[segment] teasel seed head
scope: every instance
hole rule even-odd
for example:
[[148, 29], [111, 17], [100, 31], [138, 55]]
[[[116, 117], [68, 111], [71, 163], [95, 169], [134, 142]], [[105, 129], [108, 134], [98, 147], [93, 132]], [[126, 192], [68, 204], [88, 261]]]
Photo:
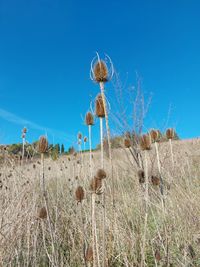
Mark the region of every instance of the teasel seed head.
[[166, 130], [166, 135], [167, 139], [173, 139], [175, 135], [175, 130], [172, 128], [170, 128]]
[[158, 142], [159, 140], [160, 134], [161, 133], [157, 130], [152, 129], [150, 132], [151, 141], [154, 143], [154, 142]]
[[112, 62], [109, 56], [107, 55], [106, 54], [105, 60], [100, 59], [100, 58], [97, 52], [96, 55], [96, 57], [94, 57], [91, 63], [91, 65], [90, 78], [94, 81], [98, 83], [104, 83], [112, 79], [113, 73], [114, 75], [114, 70]]
[[125, 138], [124, 141], [124, 145], [126, 148], [130, 148], [131, 146], [131, 139], [127, 138]]
[[160, 185], [160, 178], [158, 176], [152, 175], [151, 178], [152, 183], [155, 187], [156, 186]]
[[94, 193], [98, 194], [98, 195], [103, 193], [102, 188], [102, 179], [95, 176], [91, 181], [90, 186], [90, 190]]
[[102, 96], [100, 93], [98, 96], [97, 94], [96, 101], [96, 116], [102, 118], [106, 117], [105, 116], [105, 113], [103, 101]]
[[39, 140], [38, 147], [38, 151], [41, 153], [46, 153], [48, 149], [48, 141], [46, 137], [45, 136], [41, 136]]
[[139, 182], [141, 184], [145, 182], [145, 174], [144, 170], [140, 169], [142, 170], [139, 170], [137, 174], [138, 174]]
[[39, 209], [38, 214], [38, 218], [42, 219], [46, 219], [47, 217], [47, 211], [45, 207], [43, 207]]
[[98, 169], [97, 174], [96, 172], [96, 177], [101, 179], [105, 179], [107, 176], [107, 175], [104, 169]]
[[22, 131], [22, 133], [26, 134], [27, 132], [27, 128], [25, 126]]
[[80, 202], [81, 203], [84, 198], [85, 194], [84, 190], [82, 186], [78, 186], [75, 192], [76, 199], [78, 203]]
[[151, 148], [151, 140], [149, 134], [145, 134], [141, 136], [140, 139], [140, 146], [142, 150], [150, 150]]
[[85, 258], [86, 262], [92, 262], [93, 260], [93, 250], [91, 246], [87, 247], [87, 248], [85, 252]]
[[87, 112], [85, 117], [85, 121], [86, 125], [90, 126], [88, 125], [94, 125], [94, 118], [92, 113], [91, 112]]
[[84, 137], [84, 143], [88, 142], [87, 141], [87, 137]]
[[108, 80], [108, 69], [106, 63], [102, 60], [98, 61], [97, 61], [94, 66], [93, 73], [94, 71], [94, 77], [95, 81], [99, 83], [100, 82], [107, 82]]
[[80, 141], [82, 139], [82, 135], [80, 131], [77, 136]]

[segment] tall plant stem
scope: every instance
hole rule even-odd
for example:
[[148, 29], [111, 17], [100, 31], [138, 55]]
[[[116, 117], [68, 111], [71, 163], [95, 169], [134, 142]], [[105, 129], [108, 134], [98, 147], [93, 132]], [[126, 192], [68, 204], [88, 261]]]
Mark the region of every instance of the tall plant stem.
[[[102, 208], [103, 214], [102, 231], [102, 236], [103, 234], [102, 241], [102, 248], [103, 256], [102, 267], [105, 267], [106, 252], [105, 247], [105, 229], [106, 213], [106, 205], [105, 196], [105, 192], [103, 192], [102, 197]], [[101, 166], [102, 170], [104, 168], [104, 164], [103, 143], [103, 119], [104, 118], [100, 117], [100, 131], [101, 147]], [[103, 181], [103, 185], [104, 187], [104, 183]]]
[[112, 196], [113, 208], [115, 203], [114, 188], [113, 169], [113, 162], [112, 158], [111, 141], [110, 130], [108, 116], [106, 101], [105, 96], [104, 87], [104, 83], [102, 82], [100, 82], [100, 86], [101, 94], [103, 102], [105, 114], [106, 126], [106, 127], [108, 142], [109, 156], [111, 168], [111, 172], [112, 186]]
[[90, 170], [90, 174], [92, 178], [92, 140], [91, 129], [91, 125], [88, 126], [89, 136], [89, 151], [90, 149], [89, 158]]
[[96, 267], [96, 247], [95, 243], [96, 245], [95, 230], [96, 226], [95, 213], [95, 193], [92, 193], [91, 197], [92, 199], [91, 198], [92, 206], [92, 236], [93, 252], [93, 267]]
[[145, 149], [144, 153], [145, 159], [145, 209], [144, 226], [144, 231], [143, 235], [141, 257], [141, 267], [144, 267], [145, 265], [145, 257], [146, 251], [145, 253], [146, 247], [146, 234], [147, 230], [148, 214], [149, 198], [149, 194], [148, 190], [149, 190], [148, 171], [148, 163], [147, 156], [147, 152]]
[[25, 139], [23, 136], [22, 141], [22, 163], [24, 161], [25, 147]]
[[100, 134], [101, 148], [101, 166], [102, 170], [104, 167], [104, 163], [103, 148], [103, 119], [104, 118], [100, 117]]
[[174, 169], [174, 161], [173, 152], [172, 143], [172, 139], [169, 139], [170, 149], [171, 156], [172, 166]]
[[158, 146], [157, 142], [155, 142], [156, 155], [157, 159], [157, 164], [160, 177], [160, 190], [162, 197], [162, 204], [164, 209], [164, 201], [163, 197], [164, 193], [163, 188], [163, 181], [161, 172], [160, 159], [159, 155]]
[[[49, 225], [49, 229], [51, 237], [52, 247], [52, 253], [54, 257], [53, 266], [58, 266], [57, 265], [56, 262], [57, 262], [55, 250], [54, 243], [54, 238], [53, 231], [51, 223], [49, 208], [48, 204], [47, 193], [45, 184], [45, 180], [44, 165], [44, 153], [41, 153], [41, 157], [42, 171], [42, 176], [41, 187], [43, 195], [45, 205], [47, 212], [47, 216]], [[55, 261], [55, 265], [54, 264]]]

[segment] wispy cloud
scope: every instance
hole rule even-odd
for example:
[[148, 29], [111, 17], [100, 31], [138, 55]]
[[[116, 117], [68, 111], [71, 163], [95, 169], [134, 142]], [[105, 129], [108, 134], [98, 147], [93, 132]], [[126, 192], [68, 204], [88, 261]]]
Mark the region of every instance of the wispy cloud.
[[23, 127], [25, 126], [30, 129], [34, 129], [40, 131], [44, 133], [60, 139], [65, 140], [69, 142], [72, 142], [74, 138], [72, 135], [68, 135], [68, 134], [62, 131], [57, 130], [43, 126], [16, 115], [10, 112], [0, 108], [0, 118], [1, 118], [7, 121], [15, 124], [20, 125]]

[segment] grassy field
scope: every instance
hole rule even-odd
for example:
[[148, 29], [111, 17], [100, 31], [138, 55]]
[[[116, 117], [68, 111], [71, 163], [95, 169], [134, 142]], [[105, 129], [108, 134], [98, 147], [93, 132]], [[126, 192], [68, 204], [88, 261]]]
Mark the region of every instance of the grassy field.
[[[100, 152], [93, 152], [92, 169], [89, 165], [89, 153], [85, 153], [68, 156], [61, 156], [56, 162], [49, 158], [44, 158], [44, 179], [46, 196], [42, 190], [42, 162], [38, 159], [20, 164], [14, 161], [5, 153], [4, 162], [1, 166], [0, 177], [0, 266], [68, 266], [72, 267], [79, 266], [178, 266], [200, 266], [200, 139], [180, 141], [173, 141], [173, 155], [174, 165], [171, 159], [170, 147], [168, 142], [157, 145], [159, 151], [164, 195], [161, 195], [159, 185], [152, 184], [152, 176], [158, 176], [155, 148], [153, 144], [150, 151], [145, 151], [148, 163], [146, 169], [149, 179], [143, 183], [139, 182], [138, 170], [128, 148], [113, 150], [113, 168], [104, 154], [104, 169], [107, 175], [102, 186], [96, 193], [91, 190], [91, 170], [93, 178], [100, 166]], [[84, 196], [74, 195], [78, 186], [82, 186], [84, 190]], [[148, 181], [148, 203], [146, 197], [146, 186]], [[112, 176], [114, 183], [114, 206], [113, 199]], [[82, 202], [76, 201], [80, 197]], [[102, 224], [105, 217], [105, 225]]]

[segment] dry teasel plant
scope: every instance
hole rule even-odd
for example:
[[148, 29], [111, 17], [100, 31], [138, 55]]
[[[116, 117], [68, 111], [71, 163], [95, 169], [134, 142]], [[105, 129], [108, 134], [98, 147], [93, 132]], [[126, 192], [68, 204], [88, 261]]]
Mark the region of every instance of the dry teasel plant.
[[152, 149], [151, 148], [151, 140], [149, 134], [145, 134], [141, 136], [140, 139], [140, 144], [141, 150], [145, 150], [144, 151]]
[[93, 261], [93, 250], [91, 246], [88, 246], [85, 252], [85, 258], [86, 262], [90, 263], [91, 262]]
[[145, 207], [144, 226], [144, 230], [142, 242], [141, 253], [141, 266], [145, 266], [145, 262], [146, 246], [146, 239], [147, 225], [148, 219], [149, 201], [149, 188], [148, 169], [148, 161], [147, 156], [148, 156], [147, 152], [151, 149], [151, 140], [149, 134], [145, 134], [141, 136], [140, 141], [140, 146], [142, 151], [143, 149], [144, 153], [144, 157], [145, 167], [144, 171], [145, 177]]
[[131, 146], [131, 139], [127, 138], [124, 139], [124, 144], [125, 148], [130, 148]]
[[75, 192], [76, 199], [78, 203], [81, 203], [83, 200], [85, 196], [85, 194], [84, 190], [82, 186], [78, 186]]
[[40, 208], [38, 212], [38, 216], [36, 216], [40, 219], [42, 219], [42, 220], [47, 218], [47, 211], [45, 207], [41, 207], [43, 208]]
[[[92, 60], [91, 64], [91, 68], [90, 75], [91, 79], [96, 82], [99, 83], [101, 93], [103, 104], [105, 115], [106, 126], [109, 152], [110, 164], [113, 169], [112, 159], [111, 142], [109, 123], [108, 116], [108, 112], [106, 103], [105, 90], [105, 85], [104, 87], [105, 82], [107, 82], [112, 79], [114, 72], [113, 64], [109, 56], [106, 55], [106, 56], [105, 60], [101, 60], [98, 53], [96, 53], [96, 57]], [[112, 187], [113, 207], [114, 205], [114, 187], [113, 174], [113, 170], [112, 173]]]
[[151, 181], [154, 186], [159, 186], [160, 184], [160, 177], [153, 175], [151, 177]]
[[175, 136], [175, 130], [172, 128], [168, 128], [166, 131], [166, 136], [168, 140], [171, 139], [173, 139]]
[[38, 152], [42, 154], [46, 153], [48, 149], [48, 141], [46, 137], [47, 136], [41, 136], [38, 143]]
[[98, 169], [96, 175], [97, 178], [101, 179], [105, 179], [107, 176], [107, 175], [104, 169]]
[[[96, 57], [92, 60], [91, 65], [91, 69], [90, 76], [92, 80], [98, 83], [99, 83], [103, 105], [104, 110], [105, 114], [106, 127], [108, 142], [109, 157], [110, 161], [110, 165], [112, 169], [112, 188], [113, 208], [114, 206], [114, 190], [113, 171], [111, 144], [110, 128], [109, 126], [108, 113], [106, 100], [105, 93], [105, 82], [107, 82], [112, 79], [114, 72], [114, 70], [112, 62], [109, 56], [106, 55], [106, 56], [105, 60], [100, 59], [99, 55], [100, 54], [96, 53]], [[104, 267], [105, 265], [105, 244], [103, 244], [103, 261], [102, 266]], [[101, 155], [103, 154], [103, 150], [102, 133], [101, 136], [101, 151], [102, 151]], [[103, 169], [103, 155], [101, 158], [101, 166]], [[105, 206], [105, 198], [103, 198], [103, 206]], [[104, 214], [103, 218], [105, 218], [105, 211], [104, 209]], [[102, 124], [102, 119], [100, 119], [100, 123]], [[105, 224], [105, 221], [102, 223]], [[101, 128], [102, 130], [102, 126], [100, 126]]]
[[145, 183], [145, 174], [144, 170], [138, 170], [137, 174], [139, 179], [139, 183], [141, 184]]
[[[47, 213], [47, 217], [48, 221], [49, 229], [51, 237], [52, 253], [54, 256], [55, 254], [55, 250], [54, 243], [55, 245], [53, 231], [50, 218], [49, 206], [48, 205], [47, 192], [45, 182], [44, 162], [44, 155], [48, 150], [48, 141], [46, 136], [41, 136], [38, 143], [38, 151], [41, 155], [41, 161], [42, 173], [41, 190], [43, 194], [44, 201], [45, 207]], [[52, 258], [52, 260], [53, 264], [57, 265], [56, 262], [57, 261], [56, 257], [54, 258]]]
[[160, 134], [158, 130], [152, 129], [150, 132], [151, 141], [152, 143], [160, 141], [159, 140]]

